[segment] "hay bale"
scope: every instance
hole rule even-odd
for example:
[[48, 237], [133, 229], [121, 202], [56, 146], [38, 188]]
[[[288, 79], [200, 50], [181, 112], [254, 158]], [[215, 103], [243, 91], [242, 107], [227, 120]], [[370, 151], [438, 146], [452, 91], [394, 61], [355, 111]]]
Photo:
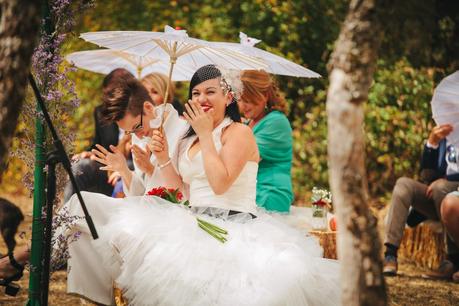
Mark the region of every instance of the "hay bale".
[[324, 250], [324, 258], [335, 259], [337, 259], [337, 255], [336, 236], [337, 232], [335, 231], [309, 231], [309, 233], [315, 236], [319, 239], [320, 244]]
[[413, 263], [418, 266], [431, 269], [437, 268], [442, 260], [445, 258], [446, 254], [443, 229], [439, 222], [427, 221], [413, 228], [405, 228], [404, 235], [399, 250], [398, 257]]
[[114, 287], [114, 295], [115, 305], [118, 306], [127, 306], [128, 304], [126, 300], [123, 296], [122, 294], [122, 290], [119, 288], [115, 286]]

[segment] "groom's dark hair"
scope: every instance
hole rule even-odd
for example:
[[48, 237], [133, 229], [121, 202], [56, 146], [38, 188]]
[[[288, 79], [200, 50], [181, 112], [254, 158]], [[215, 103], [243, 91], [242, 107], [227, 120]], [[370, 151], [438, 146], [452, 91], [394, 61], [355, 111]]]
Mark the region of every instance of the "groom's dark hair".
[[141, 114], [143, 110], [143, 105], [145, 101], [152, 102], [151, 98], [146, 89], [134, 76], [124, 69], [116, 69], [104, 78], [103, 89], [103, 103], [101, 112], [104, 122], [115, 122], [120, 120], [128, 113], [134, 116]]

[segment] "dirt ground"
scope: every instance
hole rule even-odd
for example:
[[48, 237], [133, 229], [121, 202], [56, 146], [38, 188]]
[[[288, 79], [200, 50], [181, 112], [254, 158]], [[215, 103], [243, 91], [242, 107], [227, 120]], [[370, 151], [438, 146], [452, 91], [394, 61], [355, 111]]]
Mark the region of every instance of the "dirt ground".
[[[427, 280], [421, 278], [421, 274], [426, 271], [408, 262], [401, 262], [399, 270], [399, 275], [395, 277], [386, 278], [388, 287], [389, 305], [459, 305], [459, 284], [455, 284], [451, 282]], [[66, 294], [66, 270], [53, 273], [50, 283], [49, 305], [95, 305], [85, 301], [80, 298]], [[17, 238], [19, 245], [24, 244], [30, 237], [30, 232], [32, 212], [32, 200], [24, 197], [15, 197], [8, 195], [0, 195], [10, 200], [19, 206], [25, 215], [25, 219], [20, 228]], [[0, 288], [0, 305], [25, 305], [28, 298], [28, 278], [29, 274], [27, 270], [25, 275], [19, 282], [21, 289], [17, 297], [12, 297], [6, 296], [3, 292], [3, 288]], [[3, 241], [0, 241], [0, 253], [4, 254], [6, 249]]]

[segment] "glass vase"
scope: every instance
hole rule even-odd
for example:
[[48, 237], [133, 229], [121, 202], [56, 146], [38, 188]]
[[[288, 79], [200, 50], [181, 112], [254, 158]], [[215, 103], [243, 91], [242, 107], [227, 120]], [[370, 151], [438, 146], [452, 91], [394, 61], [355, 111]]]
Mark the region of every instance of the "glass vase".
[[327, 214], [328, 210], [326, 206], [324, 205], [317, 205], [313, 204], [311, 209], [312, 213], [312, 229], [315, 230], [322, 231], [326, 231], [327, 229]]

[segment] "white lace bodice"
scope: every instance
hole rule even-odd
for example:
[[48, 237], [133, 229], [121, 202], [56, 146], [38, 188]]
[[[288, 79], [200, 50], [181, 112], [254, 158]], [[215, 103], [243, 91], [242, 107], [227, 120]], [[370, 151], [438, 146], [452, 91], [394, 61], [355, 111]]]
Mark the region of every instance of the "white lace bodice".
[[[193, 158], [189, 157], [188, 153], [197, 136], [192, 136], [187, 139], [184, 145], [185, 149], [179, 157], [178, 167], [183, 180], [186, 183], [190, 186], [190, 202], [191, 206], [200, 207], [204, 206], [221, 208], [245, 212], [255, 213], [256, 209], [256, 180], [258, 168], [258, 163], [251, 161], [247, 162], [240, 174], [229, 189], [223, 195], [216, 195], [210, 186], [204, 168], [202, 154], [200, 150]], [[216, 127], [212, 133], [217, 152], [219, 152], [222, 146], [221, 139], [223, 129], [233, 122], [230, 118], [225, 118], [220, 125]]]

